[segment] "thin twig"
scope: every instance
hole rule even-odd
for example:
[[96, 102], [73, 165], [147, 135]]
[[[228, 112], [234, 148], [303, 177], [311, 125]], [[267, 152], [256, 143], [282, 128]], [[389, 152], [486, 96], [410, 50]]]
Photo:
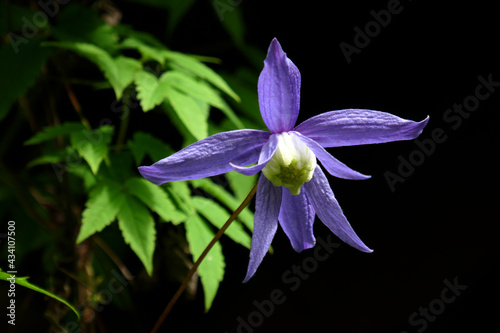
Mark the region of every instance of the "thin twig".
[[89, 122], [84, 115], [80, 104], [73, 90], [71, 85], [68, 81], [64, 81], [64, 86], [67, 92], [69, 98], [71, 102], [83, 125], [84, 125], [90, 130], [91, 130], [91, 126]]
[[104, 251], [115, 264], [119, 269], [126, 279], [130, 281], [134, 279], [134, 278], [128, 269], [123, 263], [120, 259], [103, 240], [97, 236], [94, 236], [93, 239], [96, 244]]
[[58, 265], [57, 269], [75, 281], [84, 288], [89, 291], [92, 291], [92, 287], [88, 285], [80, 278], [75, 274], [59, 266]]
[[226, 230], [241, 212], [250, 202], [254, 196], [257, 190], [258, 182], [257, 182], [248, 195], [242, 203], [233, 213], [222, 227], [217, 233], [212, 240], [208, 245], [194, 264], [188, 273], [182, 284], [177, 291], [170, 301], [167, 305], [162, 314], [159, 318], [151, 332], [152, 333], [156, 333], [171, 310], [176, 302], [187, 286], [192, 277], [203, 260], [208, 253], [211, 249], [224, 233]]

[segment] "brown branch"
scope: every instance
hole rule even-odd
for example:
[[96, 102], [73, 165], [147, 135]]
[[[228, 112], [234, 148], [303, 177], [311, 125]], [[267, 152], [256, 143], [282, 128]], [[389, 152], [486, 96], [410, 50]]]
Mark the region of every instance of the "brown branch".
[[247, 205], [248, 205], [254, 196], [257, 190], [258, 182], [257, 182], [248, 195], [239, 207], [233, 213], [222, 227], [217, 233], [212, 240], [208, 245], [194, 264], [188, 273], [182, 284], [167, 305], [162, 314], [157, 321], [151, 333], [156, 333], [171, 310], [180, 296], [183, 292], [187, 286], [192, 277], [203, 260], [208, 253], [211, 249], [224, 233], [230, 225]]
[[74, 92], [70, 83], [66, 80], [64, 82], [64, 86], [67, 92], [69, 98], [72, 104], [82, 123], [91, 131], [91, 127], [89, 122], [84, 115], [80, 104]]
[[123, 263], [120, 259], [103, 240], [97, 236], [93, 236], [93, 238], [92, 238], [99, 247], [104, 251], [120, 270], [125, 277], [126, 279], [130, 281], [134, 279], [134, 278], [128, 269]]

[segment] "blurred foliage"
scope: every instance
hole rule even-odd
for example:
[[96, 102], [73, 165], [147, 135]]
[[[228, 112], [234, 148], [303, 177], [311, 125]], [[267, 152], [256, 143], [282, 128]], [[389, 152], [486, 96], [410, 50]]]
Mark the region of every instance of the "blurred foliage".
[[[221, 60], [208, 56], [194, 55], [172, 50], [151, 31], [140, 31], [131, 26], [120, 23], [120, 7], [107, 1], [37, 2], [22, 1], [18, 4], [9, 1], [0, 3], [0, 89], [0, 124], [3, 134], [0, 150], [0, 213], [3, 221], [16, 220], [16, 265], [22, 267], [24, 262], [38, 261], [43, 270], [32, 277], [42, 288], [31, 285], [23, 278], [17, 278], [26, 286], [62, 301], [76, 304], [83, 315], [103, 303], [102, 282], [115, 278], [125, 286], [144, 270], [153, 283], [165, 266], [177, 285], [208, 243], [253, 186], [257, 179], [232, 172], [225, 177], [170, 183], [159, 187], [142, 179], [136, 166], [149, 164], [167, 156], [186, 145], [222, 130], [263, 127], [258, 111], [256, 86], [257, 70], [242, 67], [233, 72], [219, 73]], [[212, 13], [237, 50], [260, 70], [264, 54], [244, 42], [244, 23], [240, 8], [234, 7], [223, 12], [214, 4]], [[205, 309], [209, 310], [224, 276], [225, 260], [221, 244], [217, 244], [197, 271], [203, 288]], [[166, 12], [165, 35], [172, 35], [183, 18], [195, 4], [196, 0], [149, 0], [128, 2], [129, 7], [136, 3]], [[250, 248], [253, 214], [247, 208], [226, 232], [228, 238], [246, 248]], [[63, 327], [72, 317], [56, 304], [48, 303], [44, 314], [53, 329]], [[135, 295], [129, 287], [122, 296], [111, 299], [117, 307], [130, 308]], [[6, 247], [3, 241], [0, 266], [7, 272]], [[132, 251], [143, 266], [138, 266], [128, 251]], [[186, 255], [175, 254], [187, 244]], [[96, 324], [87, 318], [81, 327]], [[166, 304], [170, 295], [163, 295]]]

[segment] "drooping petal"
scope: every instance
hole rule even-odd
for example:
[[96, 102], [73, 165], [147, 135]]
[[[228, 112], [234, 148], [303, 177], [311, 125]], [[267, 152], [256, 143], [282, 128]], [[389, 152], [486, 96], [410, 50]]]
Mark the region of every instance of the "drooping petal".
[[273, 39], [268, 50], [267, 56], [264, 62], [264, 67], [259, 77], [258, 84], [259, 105], [262, 117], [269, 130], [273, 133], [278, 133], [291, 130], [294, 126], [299, 112], [300, 102], [300, 85], [301, 79], [299, 70], [286, 56], [277, 40]]
[[320, 161], [325, 169], [332, 175], [339, 178], [349, 179], [356, 180], [361, 180], [368, 179], [372, 176], [365, 175], [351, 169], [341, 162], [335, 158], [329, 153], [319, 144], [315, 141], [303, 135], [298, 132], [292, 132], [300, 139], [309, 147]]
[[281, 208], [279, 216], [279, 223], [290, 240], [291, 244], [295, 251], [300, 252], [303, 250], [311, 248], [315, 245], [315, 238], [313, 232], [313, 225], [315, 217], [315, 211], [311, 203], [305, 190], [302, 190], [299, 195], [292, 195], [288, 189], [282, 189], [282, 199]]
[[247, 282], [253, 275], [262, 261], [269, 248], [278, 226], [278, 219], [282, 197], [282, 188], [274, 186], [266, 177], [261, 174], [258, 185], [256, 197], [256, 205], [254, 221], [254, 227], [252, 239], [249, 264], [247, 274], [243, 282]]
[[278, 145], [278, 141], [277, 136], [274, 134], [269, 137], [268, 141], [262, 148], [259, 158], [258, 163], [255, 165], [250, 167], [235, 165], [233, 162], [229, 164], [237, 171], [243, 174], [248, 176], [253, 175], [262, 170], [272, 157], [276, 151]]
[[327, 112], [318, 115], [308, 119], [296, 127], [295, 130], [315, 141], [324, 147], [333, 147], [380, 143], [404, 140], [410, 140], [416, 138], [427, 124], [429, 117], [420, 122], [416, 122], [398, 117], [389, 113], [378, 111], [359, 109], [346, 109]]
[[139, 171], [143, 177], [157, 185], [172, 181], [190, 180], [222, 174], [234, 170], [230, 163], [241, 165], [246, 165], [254, 163], [258, 160], [261, 149], [269, 139], [270, 133], [264, 131], [254, 130], [236, 130], [216, 134], [192, 144], [172, 155], [157, 162], [150, 166], [143, 166], [139, 167]]
[[361, 251], [369, 253], [373, 251], [366, 246], [356, 234], [344, 215], [331, 189], [327, 179], [320, 167], [317, 166], [315, 173], [310, 182], [304, 184], [304, 186], [317, 214], [320, 220], [336, 235], [343, 241], [348, 244]]

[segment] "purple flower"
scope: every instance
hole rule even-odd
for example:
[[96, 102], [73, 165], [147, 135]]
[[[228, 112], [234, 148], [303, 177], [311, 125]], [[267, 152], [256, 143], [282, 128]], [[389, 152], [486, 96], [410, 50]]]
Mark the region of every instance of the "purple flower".
[[317, 157], [325, 170], [333, 176], [346, 179], [366, 179], [370, 177], [351, 169], [328, 153], [325, 148], [415, 139], [427, 124], [428, 118], [420, 122], [416, 122], [400, 118], [391, 114], [373, 110], [349, 109], [326, 112], [309, 119], [294, 128], [299, 111], [301, 78], [299, 70], [286, 56], [276, 38], [271, 43], [258, 84], [259, 105], [262, 117], [270, 132], [249, 129], [224, 132], [207, 137], [152, 165], [139, 167], [140, 174], [155, 184], [214, 176], [235, 170], [246, 175], [252, 175], [261, 171], [256, 197], [255, 217], [249, 264], [245, 282], [254, 274], [269, 248], [279, 223], [291, 242], [292, 247], [299, 252], [314, 246], [313, 222], [316, 216], [335, 234], [346, 243], [363, 252], [373, 252], [358, 237], [344, 215], [320, 166], [315, 163]]

